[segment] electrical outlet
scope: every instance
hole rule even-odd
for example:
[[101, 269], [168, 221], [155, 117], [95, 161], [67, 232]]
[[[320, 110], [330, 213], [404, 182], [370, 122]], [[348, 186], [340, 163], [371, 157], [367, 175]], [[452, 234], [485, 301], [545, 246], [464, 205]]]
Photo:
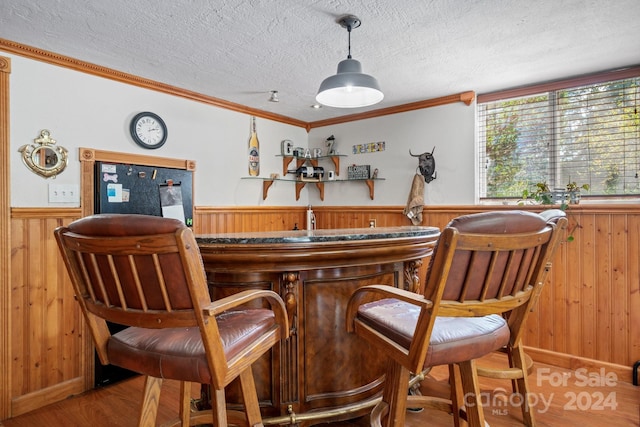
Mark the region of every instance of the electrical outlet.
[[369, 219], [369, 227], [371, 228], [375, 228], [376, 226], [376, 219]]

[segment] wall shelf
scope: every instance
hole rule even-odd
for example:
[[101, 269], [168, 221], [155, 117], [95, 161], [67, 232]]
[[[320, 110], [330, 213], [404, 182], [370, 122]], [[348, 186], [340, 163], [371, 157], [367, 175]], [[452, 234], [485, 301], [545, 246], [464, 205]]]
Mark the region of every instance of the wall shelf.
[[369, 190], [369, 195], [371, 200], [374, 200], [375, 181], [383, 181], [385, 178], [365, 179], [349, 179], [327, 180], [318, 181], [308, 180], [302, 180], [282, 178], [276, 178], [244, 177], [241, 179], [248, 179], [261, 180], [263, 183], [263, 200], [266, 200], [268, 195], [268, 191], [275, 181], [291, 182], [295, 184], [296, 201], [299, 200], [301, 190], [308, 184], [315, 184], [319, 191], [321, 200], [324, 201], [324, 184], [341, 183], [364, 182]]
[[290, 163], [295, 160], [296, 168], [297, 169], [306, 163], [310, 164], [314, 167], [318, 167], [319, 160], [328, 159], [332, 161], [335, 168], [335, 174], [339, 177], [340, 161], [340, 157], [346, 157], [346, 155], [335, 154], [337, 155], [332, 155], [313, 157], [300, 157], [285, 155], [275, 155], [282, 158], [283, 164], [283, 178], [244, 177], [241, 179], [258, 179], [263, 181], [262, 196], [265, 201], [269, 190], [275, 181], [294, 182], [295, 186], [296, 201], [299, 200], [300, 194], [303, 188], [309, 183], [315, 184], [319, 192], [321, 200], [324, 201], [324, 187], [325, 183], [349, 182], [364, 182], [368, 188], [370, 199], [373, 200], [374, 196], [375, 181], [385, 180], [382, 178], [358, 179], [343, 179], [325, 180], [301, 179], [285, 178], [289, 172]]

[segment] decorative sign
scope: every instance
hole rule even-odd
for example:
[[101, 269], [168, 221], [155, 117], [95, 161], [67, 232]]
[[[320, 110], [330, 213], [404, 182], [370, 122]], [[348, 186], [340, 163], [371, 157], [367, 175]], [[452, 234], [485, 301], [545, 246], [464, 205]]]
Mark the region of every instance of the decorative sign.
[[292, 156], [293, 154], [293, 142], [290, 140], [285, 140], [281, 141], [281, 154], [284, 156]]
[[351, 165], [353, 166], [348, 166], [347, 171], [348, 179], [370, 179], [370, 165]]
[[385, 141], [378, 142], [369, 142], [371, 143], [353, 145], [353, 154], [358, 154], [385, 151]]

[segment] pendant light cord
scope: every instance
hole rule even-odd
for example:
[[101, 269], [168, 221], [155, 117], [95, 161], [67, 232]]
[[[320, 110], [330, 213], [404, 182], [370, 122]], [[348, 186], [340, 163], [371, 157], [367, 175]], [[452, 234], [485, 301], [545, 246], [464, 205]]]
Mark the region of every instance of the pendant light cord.
[[351, 31], [352, 29], [350, 24], [347, 24], [348, 38], [348, 59], [352, 59], [351, 52], [351, 41], [350, 39], [351, 35]]

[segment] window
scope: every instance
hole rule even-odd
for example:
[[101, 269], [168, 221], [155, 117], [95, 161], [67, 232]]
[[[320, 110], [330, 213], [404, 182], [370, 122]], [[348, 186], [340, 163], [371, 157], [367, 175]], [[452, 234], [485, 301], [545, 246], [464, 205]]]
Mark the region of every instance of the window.
[[481, 198], [520, 198], [525, 189], [531, 191], [537, 182], [546, 182], [550, 188], [565, 188], [568, 183], [575, 182], [579, 185], [588, 184], [591, 190], [583, 194], [594, 196], [640, 196], [640, 67], [583, 78], [478, 96], [479, 154], [479, 189]]

